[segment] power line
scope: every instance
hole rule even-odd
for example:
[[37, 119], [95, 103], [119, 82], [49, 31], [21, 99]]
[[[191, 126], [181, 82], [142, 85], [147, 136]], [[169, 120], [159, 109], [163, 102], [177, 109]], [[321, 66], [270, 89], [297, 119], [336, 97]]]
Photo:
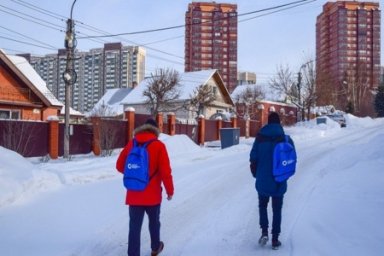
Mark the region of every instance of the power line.
[[18, 40], [6, 37], [0, 36], [0, 38], [1, 38], [12, 41], [24, 44], [35, 46], [41, 48], [43, 48], [51, 50], [53, 49], [54, 50], [58, 50], [55, 48], [47, 47], [31, 43]]
[[[301, 0], [285, 4], [266, 8], [237, 15], [239, 17], [267, 11], [270, 10], [276, 10], [270, 12], [246, 19], [238, 21], [239, 23], [257, 18], [297, 7], [303, 5], [316, 1], [317, 0]], [[63, 21], [65, 17], [61, 15], [39, 7], [21, 0], [9, 0], [38, 12], [56, 19]], [[122, 41], [128, 42], [137, 46], [141, 46], [145, 47], [149, 50], [157, 51], [163, 54], [181, 59], [185, 59], [183, 57], [154, 48], [148, 46], [148, 45], [175, 39], [183, 37], [183, 35], [165, 39], [152, 42], [146, 44], [142, 44], [128, 40], [124, 38], [119, 39]], [[75, 20], [78, 26], [99, 33], [106, 35], [97, 37], [118, 37], [122, 34], [127, 34], [123, 33], [112, 35], [107, 32], [91, 26], [87, 25], [80, 21]], [[105, 43], [106, 41], [101, 41], [85, 34], [78, 30], [77, 33], [86, 35], [82, 37], [78, 37], [78, 39], [86, 39], [94, 41], [98, 43]], [[183, 65], [180, 62], [174, 61], [149, 54], [147, 54], [148, 57], [152, 57], [181, 65]], [[159, 29], [154, 29], [148, 30], [151, 32], [160, 31], [168, 29], [173, 29], [177, 27], [184, 27], [187, 25], [182, 25]], [[46, 26], [46, 25], [26, 19], [15, 14], [10, 14], [23, 19], [36, 23], [40, 25]], [[38, 19], [49, 24], [56, 25], [46, 20]], [[133, 32], [136, 33], [148, 33], [145, 31]], [[12, 10], [17, 13], [22, 13], [6, 7], [5, 8]], [[23, 13], [22, 14], [33, 18], [37, 18]], [[32, 40], [39, 41], [32, 38], [28, 38]], [[0, 10], [9, 14], [11, 13], [1, 10]], [[58, 31], [63, 32], [63, 29]], [[10, 37], [6, 39], [11, 40]], [[34, 45], [33, 43], [28, 45]], [[25, 44], [29, 43], [23, 42]], [[53, 27], [47, 26], [50, 28]], [[58, 30], [54, 28], [52, 29]]]
[[263, 14], [262, 14], [252, 17], [238, 21], [239, 23], [242, 22], [247, 21], [258, 18], [272, 14], [291, 9], [304, 5], [309, 4], [310, 2], [314, 2], [318, 0], [306, 0], [309, 1], [309, 2], [301, 3], [291, 6], [287, 7], [277, 10], [273, 11]]
[[[150, 33], [163, 31], [167, 30], [171, 30], [184, 27], [188, 25], [194, 25], [198, 24], [211, 23], [211, 21], [201, 21], [201, 22], [190, 24], [184, 25], [186, 24], [155, 29], [151, 29], [147, 30], [132, 32], [128, 32], [113, 34], [96, 36], [80, 37], [77, 39], [101, 38], [99, 37], [113, 37], [125, 35], [132, 35]], [[282, 8], [287, 6], [294, 5], [300, 3], [304, 3], [310, 1], [310, 2], [314, 1], [318, 1], [316, 0], [301, 0], [297, 1], [281, 5], [266, 8], [254, 11], [241, 14], [238, 14], [237, 17], [244, 16], [276, 9]], [[217, 20], [224, 19], [222, 18], [218, 18]]]
[[[39, 7], [32, 4], [27, 3], [21, 0], [9, 0], [11, 1], [41, 13], [60, 20], [63, 21], [64, 16], [55, 13]], [[106, 35], [109, 33], [107, 32], [99, 29], [92, 26], [87, 25], [80, 21], [76, 20], [75, 19], [77, 26], [82, 27], [95, 32], [101, 33]], [[181, 59], [183, 59], [183, 57], [170, 53], [157, 49], [152, 47], [146, 46], [147, 49], [162, 53], [163, 54]], [[26, 16], [41, 20], [42, 21], [47, 23], [54, 24], [44, 20], [35, 17], [18, 11], [11, 8], [5, 7], [3, 5], [3, 7]], [[127, 42], [136, 46], [142, 46], [142, 44], [124, 39], [123, 37], [119, 40]], [[88, 38], [89, 40], [94, 41], [98, 43], [102, 43], [103, 44], [108, 42], [102, 39], [100, 39], [104, 41], [101, 41], [98, 39]], [[85, 38], [89, 36], [88, 35], [80, 31], [76, 31], [77, 34], [83, 34]], [[14, 16], [21, 18], [23, 18], [18, 15], [12, 14], [8, 12], [6, 12]], [[43, 24], [35, 22], [36, 23], [42, 25], [44, 25]], [[62, 30], [60, 30], [60, 32], [65, 32]], [[27, 20], [30, 21], [32, 20]], [[78, 37], [81, 38], [83, 37]]]
[[19, 35], [26, 38], [39, 43], [47, 46], [52, 48], [56, 48], [56, 47], [46, 43], [32, 38], [17, 32], [8, 28], [1, 26], [0, 27], [1, 28], [2, 28], [6, 30]]
[[20, 0], [9, 0], [11, 1], [18, 4], [28, 8], [31, 9], [32, 9], [38, 12], [49, 16], [60, 20], [62, 21], [66, 21], [64, 20], [68, 18], [66, 17], [61, 15], [50, 11], [39, 7], [30, 3]]
[[[30, 15], [16, 10], [5, 6], [0, 4], [0, 8], [1, 7], [5, 9], [10, 11], [8, 11], [2, 10], [0, 10], [1, 11], [9, 14], [32, 22], [35, 23], [51, 28], [61, 31], [64, 31], [62, 30], [61, 29], [65, 29], [66, 28], [59, 25], [53, 23]], [[37, 20], [48, 24], [50, 25], [43, 24], [39, 22], [35, 21]], [[31, 19], [27, 19], [32, 17], [32, 21]], [[26, 17], [19, 16], [22, 15]], [[28, 18], [24, 18], [27, 17], [29, 17]], [[15, 12], [13, 13], [10, 12]], [[60, 29], [57, 28], [62, 28]], [[21, 15], [18, 15], [19, 14]]]

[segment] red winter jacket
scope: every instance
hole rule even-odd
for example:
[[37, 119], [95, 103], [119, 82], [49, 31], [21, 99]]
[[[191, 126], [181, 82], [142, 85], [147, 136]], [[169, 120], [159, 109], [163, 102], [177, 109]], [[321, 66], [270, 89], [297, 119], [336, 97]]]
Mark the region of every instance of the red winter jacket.
[[[151, 178], [147, 187], [142, 191], [137, 191], [127, 190], [126, 197], [126, 205], [157, 205], [161, 203], [162, 199], [162, 190], [161, 183], [163, 183], [168, 196], [173, 196], [174, 190], [173, 181], [168, 153], [164, 143], [159, 140], [157, 140], [150, 143], [147, 148], [149, 157], [149, 175]], [[143, 143], [149, 140], [158, 138], [159, 134], [159, 130], [155, 127], [149, 124], [145, 124], [135, 129], [134, 134], [135, 139], [140, 143]], [[132, 139], [130, 140], [118, 157], [116, 164], [116, 168], [119, 172], [124, 173], [124, 168], [127, 156], [133, 145]], [[157, 173], [153, 177], [152, 176], [157, 169]]]

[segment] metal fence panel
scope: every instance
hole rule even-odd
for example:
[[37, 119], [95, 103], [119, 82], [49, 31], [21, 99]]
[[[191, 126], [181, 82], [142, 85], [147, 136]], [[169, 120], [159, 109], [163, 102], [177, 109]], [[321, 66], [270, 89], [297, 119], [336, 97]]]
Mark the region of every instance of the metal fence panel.
[[23, 121], [19, 120], [0, 120], [0, 146], [7, 148], [16, 152], [25, 157], [30, 157], [43, 156], [48, 154], [48, 123], [44, 122]]

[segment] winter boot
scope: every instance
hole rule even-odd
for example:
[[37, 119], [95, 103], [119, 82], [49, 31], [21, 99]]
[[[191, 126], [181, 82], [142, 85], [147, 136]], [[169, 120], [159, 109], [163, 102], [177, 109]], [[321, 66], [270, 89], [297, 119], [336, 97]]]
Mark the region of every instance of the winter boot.
[[159, 255], [162, 251], [164, 247], [164, 244], [161, 240], [160, 243], [159, 247], [156, 251], [152, 251], [151, 254], [151, 256], [155, 256]]
[[263, 246], [267, 243], [269, 238], [268, 237], [268, 231], [263, 231], [261, 236], [258, 241], [259, 245]]
[[272, 249], [276, 250], [280, 248], [281, 244], [281, 243], [278, 239], [278, 235], [273, 235], [272, 238]]

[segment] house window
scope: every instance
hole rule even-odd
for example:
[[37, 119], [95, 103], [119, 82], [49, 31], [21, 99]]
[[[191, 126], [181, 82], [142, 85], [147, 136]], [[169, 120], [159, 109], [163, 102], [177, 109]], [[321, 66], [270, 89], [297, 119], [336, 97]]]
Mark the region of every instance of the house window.
[[0, 119], [13, 119], [15, 120], [20, 119], [20, 110], [12, 110], [4, 109], [0, 109]]
[[212, 87], [213, 91], [213, 93], [216, 97], [217, 93], [217, 87]]

